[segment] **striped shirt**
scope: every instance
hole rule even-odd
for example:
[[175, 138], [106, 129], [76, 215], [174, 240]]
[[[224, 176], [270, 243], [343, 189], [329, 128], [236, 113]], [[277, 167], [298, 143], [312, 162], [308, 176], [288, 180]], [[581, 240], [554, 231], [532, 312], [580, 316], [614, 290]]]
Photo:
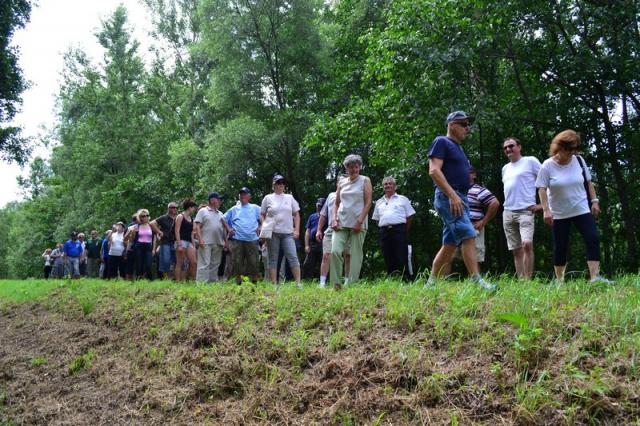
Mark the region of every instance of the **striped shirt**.
[[485, 208], [489, 206], [496, 198], [488, 189], [477, 184], [473, 184], [471, 188], [468, 191], [467, 195], [469, 203], [470, 215], [471, 222], [475, 222], [483, 219], [485, 215]]

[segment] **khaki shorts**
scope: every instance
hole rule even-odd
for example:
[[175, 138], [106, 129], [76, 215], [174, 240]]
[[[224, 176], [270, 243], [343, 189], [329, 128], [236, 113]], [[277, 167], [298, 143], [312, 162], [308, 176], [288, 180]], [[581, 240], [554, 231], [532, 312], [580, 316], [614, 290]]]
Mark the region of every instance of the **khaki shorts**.
[[534, 213], [527, 210], [520, 210], [516, 211], [504, 210], [503, 215], [503, 226], [509, 250], [514, 250], [522, 247], [522, 243], [525, 241], [533, 241], [535, 225], [535, 220]]
[[[331, 253], [332, 243], [332, 233], [328, 234], [324, 234], [324, 236], [322, 242], [322, 250], [323, 254], [329, 254]], [[350, 241], [345, 242], [344, 254], [350, 254]]]
[[[478, 233], [475, 239], [475, 245], [477, 260], [477, 262], [481, 263], [485, 261], [485, 237], [484, 239], [485, 232], [485, 228], [482, 228]], [[456, 249], [454, 256], [457, 260], [462, 258], [460, 250], [460, 245]]]

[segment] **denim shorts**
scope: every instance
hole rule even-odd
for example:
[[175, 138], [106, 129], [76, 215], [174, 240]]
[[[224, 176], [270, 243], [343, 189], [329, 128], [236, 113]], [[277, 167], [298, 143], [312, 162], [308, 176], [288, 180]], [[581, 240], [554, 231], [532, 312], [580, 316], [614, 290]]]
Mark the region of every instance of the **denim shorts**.
[[463, 215], [454, 218], [450, 208], [449, 198], [442, 191], [436, 191], [434, 201], [434, 205], [443, 223], [443, 237], [442, 239], [443, 245], [460, 245], [465, 240], [476, 237], [477, 232], [470, 220], [469, 211], [469, 205], [467, 197], [459, 191], [456, 191], [457, 195], [461, 198], [464, 204]]

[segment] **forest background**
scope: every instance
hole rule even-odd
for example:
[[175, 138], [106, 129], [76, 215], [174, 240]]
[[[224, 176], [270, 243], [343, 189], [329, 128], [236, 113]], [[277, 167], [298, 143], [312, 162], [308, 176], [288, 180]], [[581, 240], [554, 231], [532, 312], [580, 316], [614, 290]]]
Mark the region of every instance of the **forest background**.
[[[68, 50], [58, 99], [57, 122], [50, 138], [38, 142], [52, 148], [50, 159], [33, 158], [28, 175], [19, 180], [26, 198], [0, 209], [0, 278], [39, 277], [44, 249], [65, 240], [71, 230], [109, 229], [112, 223], [129, 218], [139, 208], [148, 208], [154, 217], [164, 214], [166, 203], [191, 197], [202, 203], [210, 190], [224, 194], [223, 211], [234, 204], [238, 187], [251, 187], [256, 204], [271, 190], [271, 176], [276, 172], [287, 176], [289, 191], [300, 201], [304, 221], [313, 210], [316, 198], [332, 191], [345, 154], [358, 153], [364, 157], [363, 174], [372, 178], [375, 199], [382, 195], [381, 178], [391, 174], [398, 180], [398, 192], [411, 198], [417, 212], [411, 234], [417, 268], [428, 268], [441, 240], [440, 222], [433, 210], [433, 184], [428, 176], [427, 151], [434, 137], [445, 132], [444, 118], [449, 111], [461, 109], [478, 116], [464, 149], [479, 173], [480, 181], [502, 200], [502, 139], [513, 135], [523, 142], [523, 153], [545, 160], [550, 139], [558, 132], [571, 127], [583, 135], [582, 153], [592, 170], [603, 210], [599, 220], [604, 268], [607, 273], [639, 271], [639, 228], [640, 150], [640, 9], [638, 1], [438, 0], [145, 0], [153, 26], [153, 62], [146, 66], [122, 6], [106, 19], [96, 35], [105, 52], [102, 61], [92, 63], [81, 49]], [[482, 268], [495, 274], [513, 270], [499, 214], [487, 229], [487, 260]], [[14, 129], [3, 125], [0, 142], [3, 158], [24, 163], [32, 148]], [[536, 270], [550, 276], [551, 231], [538, 219], [536, 234]], [[0, 29], [25, 23], [31, 6], [27, 0], [9, 0], [0, 12]], [[365, 275], [375, 276], [384, 270], [373, 225], [366, 240]], [[8, 121], [19, 102], [20, 84], [6, 95], [4, 78], [0, 107], [0, 123]], [[585, 269], [580, 238], [574, 238], [571, 269]], [[20, 83], [19, 75], [3, 70], [2, 75]]]

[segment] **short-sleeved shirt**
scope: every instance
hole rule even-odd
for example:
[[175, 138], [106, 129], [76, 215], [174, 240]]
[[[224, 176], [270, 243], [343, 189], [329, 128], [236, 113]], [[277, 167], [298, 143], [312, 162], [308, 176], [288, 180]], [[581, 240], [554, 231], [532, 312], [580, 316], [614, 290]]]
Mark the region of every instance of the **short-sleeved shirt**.
[[80, 256], [83, 252], [82, 243], [78, 240], [74, 241], [70, 240], [66, 241], [64, 245], [64, 252], [66, 256], [75, 258]]
[[332, 235], [333, 230], [331, 226], [331, 218], [333, 207], [335, 203], [336, 193], [332, 191], [326, 198], [326, 200], [320, 212], [321, 216], [325, 217], [327, 225], [324, 231], [324, 235], [328, 236]]
[[272, 193], [263, 198], [261, 206], [261, 213], [266, 214], [266, 222], [274, 224], [273, 232], [277, 233], [288, 234], [293, 233], [294, 229], [293, 215], [300, 210], [299, 205], [292, 195], [288, 194], [278, 194]]
[[378, 221], [378, 226], [387, 226], [407, 223], [407, 218], [415, 214], [415, 211], [411, 204], [410, 199], [397, 193], [388, 198], [385, 195], [376, 201], [373, 214], [372, 219]]
[[254, 241], [258, 240], [257, 230], [260, 224], [260, 207], [255, 204], [246, 203], [248, 204], [234, 206], [226, 212], [224, 216], [227, 223], [235, 230], [235, 235], [230, 239], [240, 241]]
[[495, 195], [486, 188], [474, 183], [467, 193], [467, 197], [469, 202], [470, 218], [473, 223], [481, 220], [485, 217], [485, 209], [496, 199]]
[[[567, 165], [560, 165], [551, 158], [544, 161], [541, 168], [536, 181], [536, 187], [541, 188], [547, 188], [548, 202], [554, 219], [566, 219], [591, 212], [588, 205], [587, 194], [584, 185], [584, 178], [582, 174], [582, 168], [575, 154]], [[591, 181], [591, 175], [589, 169], [585, 167], [587, 180]]]
[[502, 179], [504, 187], [504, 194], [505, 200], [504, 205], [504, 209], [509, 210], [524, 210], [536, 204], [536, 179], [541, 166], [537, 158], [531, 156], [521, 157], [518, 161], [508, 163], [502, 167]]
[[175, 243], [175, 218], [174, 218], [167, 214], [166, 214], [159, 217], [154, 220], [160, 229], [163, 234], [160, 240], [160, 244], [171, 244]]
[[209, 244], [224, 245], [225, 238], [225, 232], [226, 230], [223, 224], [224, 216], [220, 211], [207, 206], [199, 210], [194, 220], [195, 224], [199, 223], [201, 226], [200, 235], [205, 244]]
[[306, 228], [309, 232], [309, 236], [310, 242], [316, 242], [316, 234], [319, 223], [320, 214], [318, 213], [314, 213], [309, 216], [309, 217], [306, 224]]
[[[428, 158], [437, 158], [443, 160], [443, 162], [441, 170], [448, 183], [452, 188], [465, 194], [471, 185], [469, 176], [471, 168], [469, 161], [461, 145], [448, 137], [444, 136], [438, 136], [433, 141], [428, 154]], [[437, 191], [441, 191], [435, 183]]]
[[102, 244], [102, 240], [100, 239], [91, 239], [86, 242], [85, 248], [87, 252], [87, 257], [93, 259], [99, 259], [100, 257], [100, 252]]

